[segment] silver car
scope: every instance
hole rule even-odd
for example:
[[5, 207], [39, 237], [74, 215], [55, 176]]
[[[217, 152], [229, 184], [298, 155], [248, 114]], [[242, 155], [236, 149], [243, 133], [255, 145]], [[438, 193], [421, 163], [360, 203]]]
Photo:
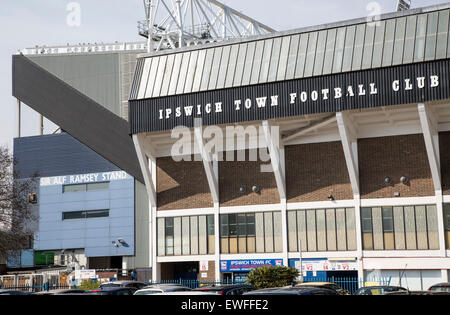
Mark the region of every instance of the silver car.
[[156, 284], [154, 285], [150, 285], [138, 290], [133, 294], [136, 295], [146, 295], [159, 294], [171, 292], [187, 292], [192, 290], [191, 288], [180, 285], [174, 284]]

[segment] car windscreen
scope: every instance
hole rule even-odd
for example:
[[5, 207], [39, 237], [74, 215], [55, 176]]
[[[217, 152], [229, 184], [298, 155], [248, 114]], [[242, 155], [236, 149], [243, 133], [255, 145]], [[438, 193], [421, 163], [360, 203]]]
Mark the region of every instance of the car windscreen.
[[164, 292], [161, 290], [144, 290], [140, 291], [136, 291], [134, 295], [149, 295]]

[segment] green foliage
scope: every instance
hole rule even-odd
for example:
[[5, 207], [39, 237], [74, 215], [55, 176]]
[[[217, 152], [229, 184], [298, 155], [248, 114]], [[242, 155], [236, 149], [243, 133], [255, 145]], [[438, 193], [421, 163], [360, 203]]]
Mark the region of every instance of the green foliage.
[[82, 282], [82, 284], [77, 288], [79, 289], [86, 290], [86, 291], [95, 289], [99, 287], [101, 283], [90, 279], [91, 280], [86, 280]]
[[249, 273], [246, 283], [248, 283], [259, 289], [278, 287], [287, 286], [293, 283], [295, 278], [299, 276], [298, 270], [294, 268], [282, 266], [266, 266], [254, 269]]

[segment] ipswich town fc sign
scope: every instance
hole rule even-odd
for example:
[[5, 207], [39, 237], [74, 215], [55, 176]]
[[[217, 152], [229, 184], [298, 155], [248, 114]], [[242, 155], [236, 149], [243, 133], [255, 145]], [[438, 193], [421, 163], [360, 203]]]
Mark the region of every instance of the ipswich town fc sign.
[[357, 109], [432, 101], [450, 98], [449, 74], [450, 64], [449, 60], [438, 61], [332, 75], [233, 88], [158, 98], [130, 101], [130, 125], [133, 133], [172, 129], [178, 126], [194, 127], [194, 119], [201, 118], [203, 125], [209, 125], [261, 120], [284, 117]]

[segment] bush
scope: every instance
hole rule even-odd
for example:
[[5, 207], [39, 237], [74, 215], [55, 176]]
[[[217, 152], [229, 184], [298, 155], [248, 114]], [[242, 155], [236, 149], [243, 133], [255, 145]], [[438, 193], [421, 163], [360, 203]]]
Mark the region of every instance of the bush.
[[286, 286], [290, 285], [295, 281], [293, 280], [299, 276], [298, 270], [294, 268], [282, 266], [266, 266], [254, 269], [249, 273], [246, 283], [250, 284], [258, 289], [278, 287]]
[[98, 288], [100, 286], [101, 282], [90, 279], [91, 280], [83, 281], [82, 284], [77, 288], [87, 291], [92, 290]]

